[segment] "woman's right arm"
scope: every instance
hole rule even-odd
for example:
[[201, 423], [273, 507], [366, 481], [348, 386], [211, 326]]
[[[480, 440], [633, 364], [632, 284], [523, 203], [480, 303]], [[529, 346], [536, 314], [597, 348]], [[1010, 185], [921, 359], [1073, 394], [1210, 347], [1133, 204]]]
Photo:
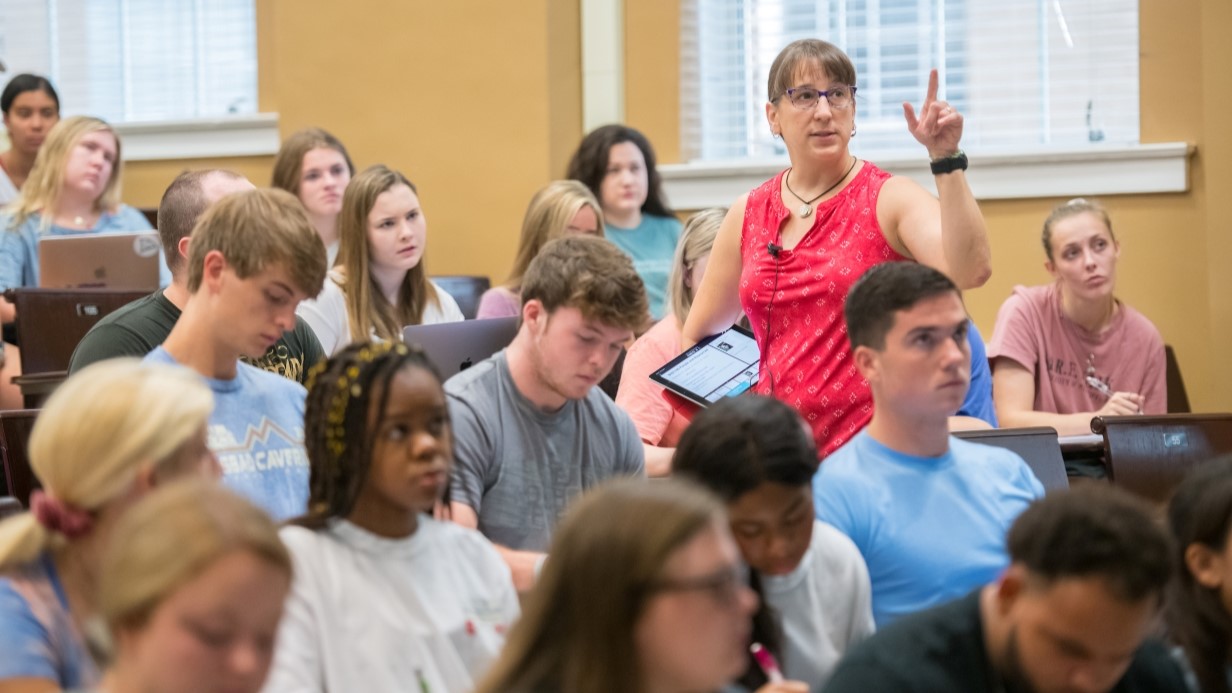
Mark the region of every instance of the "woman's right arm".
[[1135, 393], [1116, 392], [1098, 411], [1064, 414], [1034, 411], [1035, 387], [1035, 377], [1031, 371], [1016, 361], [1006, 357], [997, 357], [993, 365], [993, 386], [994, 402], [998, 420], [1002, 428], [1015, 428], [1037, 426], [1046, 426], [1054, 428], [1059, 436], [1092, 434], [1090, 423], [1095, 416], [1116, 415], [1128, 415], [1137, 413], [1141, 404], [1141, 396]]
[[741, 240], [743, 221], [748, 195], [740, 197], [730, 208], [716, 237], [701, 285], [696, 292], [688, 317], [682, 330], [682, 350], [686, 350], [704, 338], [728, 328], [739, 319], [741, 312], [739, 284], [742, 269]]

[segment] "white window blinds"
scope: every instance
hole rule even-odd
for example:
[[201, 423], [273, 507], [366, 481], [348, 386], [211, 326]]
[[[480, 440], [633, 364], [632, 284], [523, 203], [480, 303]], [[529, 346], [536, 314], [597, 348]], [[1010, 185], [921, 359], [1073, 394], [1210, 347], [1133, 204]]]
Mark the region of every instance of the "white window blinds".
[[929, 68], [940, 68], [942, 95], [965, 115], [964, 147], [1009, 150], [1099, 142], [1138, 143], [1138, 6], [1136, 0], [681, 0], [682, 147], [688, 159], [715, 160], [767, 157], [784, 153], [781, 144], [771, 138], [764, 114], [769, 66], [781, 48], [799, 38], [817, 37], [837, 44], [853, 59], [858, 76], [857, 133], [852, 149], [866, 156], [877, 151], [918, 149], [906, 128], [901, 105], [905, 99], [918, 108], [925, 94]]
[[49, 76], [61, 96], [63, 114], [92, 114], [113, 122], [184, 120], [215, 117], [257, 111], [257, 70], [254, 0], [0, 0], [0, 57], [7, 69], [0, 81], [25, 71]]

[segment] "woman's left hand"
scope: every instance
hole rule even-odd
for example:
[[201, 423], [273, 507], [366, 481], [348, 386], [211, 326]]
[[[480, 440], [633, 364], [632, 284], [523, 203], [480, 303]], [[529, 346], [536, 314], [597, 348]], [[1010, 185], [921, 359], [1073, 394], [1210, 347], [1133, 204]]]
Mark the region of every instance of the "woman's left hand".
[[938, 72], [934, 68], [930, 73], [928, 90], [918, 118], [912, 105], [908, 102], [903, 103], [904, 114], [910, 131], [915, 138], [927, 148], [931, 159], [938, 159], [950, 156], [958, 152], [962, 133], [963, 121], [961, 114], [946, 102], [937, 100], [938, 82]]

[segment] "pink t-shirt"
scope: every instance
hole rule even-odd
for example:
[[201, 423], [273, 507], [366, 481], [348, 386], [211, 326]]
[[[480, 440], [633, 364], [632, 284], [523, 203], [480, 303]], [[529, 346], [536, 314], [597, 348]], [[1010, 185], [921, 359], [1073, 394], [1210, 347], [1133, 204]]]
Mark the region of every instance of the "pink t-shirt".
[[476, 315], [476, 319], [510, 317], [519, 315], [521, 308], [520, 296], [501, 285], [490, 289], [482, 293]]
[[688, 424], [689, 420], [676, 411], [663, 396], [663, 387], [649, 378], [650, 374], [681, 353], [681, 329], [674, 316], [670, 314], [635, 341], [626, 356], [615, 403], [630, 415], [642, 440], [648, 444], [663, 447], [675, 447]]
[[1096, 411], [1106, 403], [1107, 397], [1086, 381], [1090, 373], [1113, 391], [1138, 393], [1144, 396], [1143, 413], [1148, 414], [1166, 414], [1167, 403], [1164, 343], [1155, 326], [1142, 314], [1120, 302], [1110, 325], [1098, 334], [1090, 332], [1063, 316], [1058, 284], [1031, 287], [1016, 286], [1000, 309], [987, 351], [990, 362], [1001, 356], [1014, 360], [1033, 373], [1036, 385], [1034, 407], [1036, 411], [1066, 414]]

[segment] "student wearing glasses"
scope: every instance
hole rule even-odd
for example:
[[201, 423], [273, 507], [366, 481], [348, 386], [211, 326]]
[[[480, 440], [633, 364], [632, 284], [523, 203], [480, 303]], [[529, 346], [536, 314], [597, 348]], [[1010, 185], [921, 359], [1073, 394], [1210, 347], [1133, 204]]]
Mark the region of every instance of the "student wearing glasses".
[[[617, 693], [664, 691], [719, 691], [745, 669], [751, 638], [750, 619], [757, 606], [757, 596], [747, 585], [747, 573], [720, 501], [686, 482], [625, 479], [607, 483], [582, 497], [565, 515], [537, 585], [525, 602], [523, 616], [513, 627], [500, 658], [477, 689], [477, 693], [554, 693], [558, 692]], [[761, 688], [758, 693], [797, 693], [807, 689], [796, 683], [778, 683]]]
[[1165, 348], [1161, 335], [1148, 318], [1115, 298], [1116, 272], [1120, 251], [1107, 211], [1098, 203], [1077, 198], [1055, 208], [1044, 223], [1042, 239], [1047, 258], [1045, 267], [1055, 281], [1047, 285], [1032, 287], [1016, 286], [1000, 309], [988, 351], [993, 368], [994, 400], [999, 420], [1006, 427], [1051, 426], [1061, 435], [1091, 434], [1090, 419], [1102, 415], [1163, 414], [1167, 409]]
[[967, 159], [959, 148], [964, 118], [937, 95], [937, 73], [931, 73], [927, 96], [919, 113], [904, 102], [904, 112], [911, 134], [928, 150], [940, 200], [906, 177], [891, 175], [851, 154], [849, 144], [856, 131], [856, 72], [849, 58], [834, 45], [812, 38], [788, 44], [771, 65], [766, 112], [772, 135], [782, 138], [792, 166], [736, 201], [723, 223], [682, 337], [685, 347], [726, 328], [744, 311], [749, 317], [762, 354], [762, 375], [758, 389], [796, 407], [812, 428], [819, 452], [824, 457], [848, 441], [869, 422], [873, 409], [870, 388], [857, 374], [846, 338], [842, 307], [849, 288], [867, 267], [888, 261], [913, 259], [941, 270], [962, 289], [982, 286], [992, 271], [985, 222], [964, 177]]

